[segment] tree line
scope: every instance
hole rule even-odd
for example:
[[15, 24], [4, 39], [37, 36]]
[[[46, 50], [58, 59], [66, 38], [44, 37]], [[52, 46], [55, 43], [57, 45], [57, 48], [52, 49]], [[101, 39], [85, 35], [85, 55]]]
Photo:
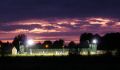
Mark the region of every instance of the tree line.
[[[105, 51], [117, 50], [119, 54], [120, 50], [120, 33], [118, 32], [114, 33], [108, 33], [103, 36], [98, 35], [100, 34], [85, 33], [81, 34], [80, 37], [80, 41], [79, 43], [75, 43], [74, 41], [69, 42], [68, 45], [65, 45], [65, 41], [62, 39], [57, 40], [53, 42], [49, 40], [42, 42], [44, 43], [39, 42], [32, 46], [34, 47], [31, 48], [42, 49], [55, 49], [53, 48], [60, 49], [64, 48], [73, 49], [77, 49], [88, 48], [90, 43], [92, 43], [93, 38], [94, 39], [97, 39], [98, 40], [97, 47], [98, 50], [107, 50]], [[1, 48], [0, 46], [0, 51], [2, 54], [5, 50], [6, 51], [10, 50], [10, 48], [15, 47], [16, 47], [16, 48], [19, 52], [20, 48], [19, 49], [20, 45], [22, 45], [26, 46], [26, 44], [27, 36], [24, 34], [20, 34], [16, 36], [15, 37], [12, 43], [6, 42], [8, 43], [2, 43], [4, 42], [0, 41]]]

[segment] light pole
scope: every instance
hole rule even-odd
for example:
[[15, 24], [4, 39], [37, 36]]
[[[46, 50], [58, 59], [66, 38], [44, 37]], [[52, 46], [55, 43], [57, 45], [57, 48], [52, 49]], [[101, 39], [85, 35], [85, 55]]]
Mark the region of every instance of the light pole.
[[98, 42], [98, 40], [97, 39], [93, 39], [92, 43], [95, 44], [99, 43]]
[[32, 39], [28, 39], [30, 40], [27, 40], [27, 49], [28, 49], [30, 54], [32, 54], [32, 51], [31, 46], [34, 45], [34, 41]]
[[98, 41], [97, 39], [93, 39], [92, 41], [91, 50], [91, 54], [96, 54], [97, 49], [97, 45]]
[[98, 39], [97, 41], [97, 39], [93, 39], [93, 41], [92, 42], [94, 47], [97, 48]]
[[64, 44], [62, 47], [63, 49], [63, 54], [64, 52]]
[[23, 48], [24, 48], [22, 44], [21, 45], [21, 41], [19, 41], [19, 54], [25, 53], [24, 52]]

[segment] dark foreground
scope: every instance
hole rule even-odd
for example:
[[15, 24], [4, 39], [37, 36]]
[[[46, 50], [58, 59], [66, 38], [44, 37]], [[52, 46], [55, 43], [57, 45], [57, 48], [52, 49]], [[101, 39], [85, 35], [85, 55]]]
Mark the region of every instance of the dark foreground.
[[115, 70], [119, 68], [120, 68], [120, 57], [106, 56], [102, 57], [104, 56], [88, 56], [90, 57], [86, 56], [66, 56], [68, 57], [63, 56], [61, 57], [1, 57], [0, 60], [0, 66], [1, 64], [0, 68], [3, 68], [1, 69], [0, 70], [2, 70], [7, 69], [12, 70], [10, 69], [15, 70], [13, 69], [18, 70], [27, 70], [31, 69], [33, 70], [40, 69], [38, 70], [43, 69], [47, 69], [49, 70], [54, 69], [59, 70], [57, 69], [61, 70], [60, 69], [62, 70], [67, 69], [65, 70], [71, 69], [75, 69], [73, 70], [79, 69], [77, 70], [85, 69], [89, 69], [89, 70], [93, 69], [97, 70], [98, 69], [109, 69], [114, 68]]

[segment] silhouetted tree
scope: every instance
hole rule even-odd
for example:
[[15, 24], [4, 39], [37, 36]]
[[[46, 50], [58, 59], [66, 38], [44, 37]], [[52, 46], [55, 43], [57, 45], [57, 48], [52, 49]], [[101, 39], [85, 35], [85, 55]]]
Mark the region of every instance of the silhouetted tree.
[[53, 46], [53, 48], [63, 48], [64, 46], [64, 40], [61, 39], [59, 40], [54, 41]]
[[11, 54], [12, 52], [12, 48], [13, 48], [11, 43], [7, 42], [8, 43], [4, 43], [4, 53], [7, 54]]
[[60, 48], [58, 47], [59, 43], [59, 40], [58, 42], [57, 40], [53, 42], [53, 46], [51, 47], [56, 48]]
[[75, 49], [77, 45], [76, 45], [74, 41], [71, 41], [68, 45], [69, 48], [71, 49]]
[[93, 38], [93, 34], [91, 33], [83, 33], [80, 37], [80, 45], [79, 43], [80, 47], [78, 48], [88, 48], [89, 46], [89, 44]]
[[1, 46], [2, 42], [0, 39], [0, 44]]
[[3, 44], [1, 40], [0, 43], [0, 52], [1, 56], [4, 56], [3, 48]]
[[2, 45], [2, 41], [0, 39], [0, 49]]
[[43, 45], [42, 43], [43, 48], [51, 48], [52, 46], [52, 42], [50, 41], [44, 41]]
[[77, 44], [73, 41], [72, 41], [68, 44], [69, 50], [69, 55], [78, 55], [78, 48]]
[[113, 50], [117, 50], [119, 54], [120, 48], [120, 33], [108, 33], [106, 34], [102, 37], [102, 41], [101, 46], [102, 44], [102, 49], [109, 51], [108, 52]]
[[64, 45], [64, 48], [68, 49], [68, 46], [66, 45]]
[[64, 40], [60, 39], [59, 42], [59, 47], [63, 47], [64, 45]]
[[0, 48], [1, 50], [1, 56], [4, 57], [4, 55], [9, 54], [13, 53], [12, 52], [12, 44], [8, 42], [4, 43], [2, 43]]
[[19, 35], [15, 37], [12, 43], [14, 47], [15, 46], [17, 50], [18, 52], [19, 50], [20, 45], [24, 45], [25, 47], [26, 43], [26, 40], [27, 38], [25, 34], [19, 34]]
[[39, 42], [40, 43], [36, 43], [34, 47], [38, 49], [41, 49], [42, 48], [42, 44]]

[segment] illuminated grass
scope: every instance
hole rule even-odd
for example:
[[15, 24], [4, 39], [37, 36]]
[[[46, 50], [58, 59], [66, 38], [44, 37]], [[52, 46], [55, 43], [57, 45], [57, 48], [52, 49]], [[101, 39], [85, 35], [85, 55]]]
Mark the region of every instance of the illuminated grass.
[[34, 54], [36, 53], [30, 54], [21, 54], [11, 55], [7, 55], [10, 56], [14, 56], [12, 57], [17, 56], [68, 56], [69, 55], [68, 52], [66, 52], [62, 54], [50, 53], [38, 53]]

